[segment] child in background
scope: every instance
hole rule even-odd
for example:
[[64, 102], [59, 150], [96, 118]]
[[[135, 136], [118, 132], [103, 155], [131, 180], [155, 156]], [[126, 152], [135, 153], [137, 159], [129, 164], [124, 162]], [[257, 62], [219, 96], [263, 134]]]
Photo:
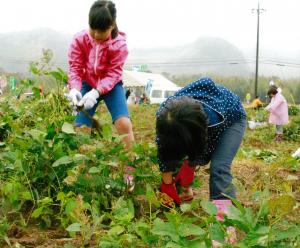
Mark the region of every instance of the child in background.
[[246, 101], [247, 105], [249, 105], [251, 100], [251, 94], [249, 93], [247, 93], [245, 99], [246, 97]]
[[270, 112], [269, 121], [270, 124], [275, 124], [276, 128], [276, 134], [275, 141], [282, 141], [283, 139], [283, 125], [288, 123], [288, 105], [286, 100], [283, 95], [279, 92], [277, 87], [272, 85], [269, 89], [267, 94], [270, 99], [271, 97], [271, 101], [270, 103], [266, 108], [266, 110]]
[[131, 93], [131, 90], [130, 89], [126, 89], [125, 94], [126, 102]]
[[[231, 203], [227, 196], [235, 198], [235, 188], [232, 183], [231, 164], [241, 143], [244, 133], [246, 125], [246, 114], [241, 102], [237, 95], [236, 95], [224, 87], [216, 84], [210, 78], [202, 78], [192, 83], [175, 93], [175, 95], [169, 98], [162, 104], [157, 112], [156, 129], [157, 136], [156, 140], [158, 148], [158, 161], [162, 176], [161, 192], [166, 194], [179, 204], [184, 200], [193, 198], [193, 193], [190, 186], [194, 179], [194, 173], [196, 165], [207, 165], [210, 161], [210, 179], [209, 183], [210, 193], [210, 199], [218, 206], [224, 207]], [[179, 183], [182, 191], [182, 195], [178, 194], [175, 183]]]
[[256, 96], [254, 100], [253, 100], [251, 104], [251, 108], [255, 109], [255, 110], [259, 109], [263, 106], [263, 102], [260, 100], [259, 96]]
[[[93, 117], [100, 101], [104, 101], [111, 115], [114, 124], [119, 135], [124, 135], [123, 140], [127, 149], [130, 149], [134, 141], [133, 131], [125, 96], [122, 81], [122, 76], [123, 66], [128, 55], [128, 51], [126, 43], [126, 36], [123, 32], [119, 32], [116, 21], [116, 8], [113, 2], [105, 0], [97, 0], [91, 7], [89, 13], [89, 30], [80, 32], [76, 34], [70, 46], [68, 55], [69, 59], [69, 96], [74, 106], [83, 107], [89, 115], [79, 111], [75, 121], [75, 126], [80, 127], [84, 125], [88, 127], [88, 132], [90, 132], [92, 125], [91, 117]], [[133, 186], [132, 168], [126, 167], [125, 176], [125, 181], [133, 191]]]
[[270, 88], [273, 87], [277, 88], [277, 92], [282, 93], [282, 89], [281, 88], [276, 86], [274, 81], [272, 79], [269, 83]]

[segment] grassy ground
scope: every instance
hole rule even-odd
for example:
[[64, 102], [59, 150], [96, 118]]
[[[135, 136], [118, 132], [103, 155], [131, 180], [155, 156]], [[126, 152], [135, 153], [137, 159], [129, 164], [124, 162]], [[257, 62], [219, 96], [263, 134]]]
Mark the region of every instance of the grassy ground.
[[[300, 161], [296, 162], [291, 158], [291, 154], [296, 151], [300, 144], [300, 134], [292, 138], [286, 137], [284, 141], [280, 142], [274, 141], [275, 133], [275, 128], [272, 124], [253, 129], [247, 128], [241, 147], [233, 163], [232, 168], [235, 184], [237, 188], [237, 196], [240, 201], [249, 206], [253, 205], [253, 198], [252, 194], [258, 190], [269, 189], [271, 194], [275, 197], [281, 194], [292, 194], [300, 205]], [[155, 134], [155, 112], [158, 106], [137, 106], [135, 105], [131, 107], [131, 112], [135, 135], [137, 142], [147, 141], [148, 142], [154, 142]], [[202, 198], [208, 198], [208, 188], [209, 166], [200, 167], [198, 174], [201, 185], [200, 189], [196, 189], [198, 196]], [[255, 119], [261, 121], [267, 121], [268, 115], [264, 110], [255, 111], [250, 109], [246, 111], [248, 120]], [[290, 116], [290, 124], [285, 127], [290, 130], [290, 126], [299, 125], [300, 114], [294, 116]], [[294, 209], [290, 214], [290, 218], [300, 221], [300, 207]]]
[[[247, 128], [241, 147], [233, 163], [232, 168], [234, 178], [234, 182], [237, 188], [237, 197], [244, 205], [255, 209], [257, 205], [257, 199], [256, 192], [266, 191], [269, 199], [275, 203], [272, 211], [278, 211], [278, 215], [282, 216], [286, 219], [298, 224], [300, 223], [300, 161], [291, 158], [291, 154], [300, 146], [300, 141], [299, 134], [293, 133], [294, 126], [300, 125], [300, 114], [291, 117], [291, 125], [287, 126], [289, 132], [283, 142], [274, 142], [275, 131], [273, 126], [266, 126], [251, 130]], [[26, 228], [21, 228], [17, 226], [12, 226], [9, 231], [8, 235], [12, 244], [21, 244], [17, 247], [80, 247], [80, 237], [70, 238], [66, 232], [58, 228], [42, 230], [33, 224]], [[130, 109], [134, 130], [135, 137], [137, 143], [150, 143], [154, 145], [155, 133], [155, 113], [158, 106], [154, 105], [131, 105]], [[197, 174], [200, 183], [200, 187], [195, 188], [196, 198], [208, 199], [208, 165], [200, 168]], [[248, 119], [253, 119], [266, 120], [267, 116], [262, 110], [258, 112], [250, 110], [248, 112]], [[110, 118], [105, 107], [101, 106], [99, 110], [100, 115], [97, 115], [97, 119], [109, 121]], [[293, 209], [287, 208], [286, 196], [291, 196], [295, 203]], [[89, 247], [94, 247], [92, 242]], [[289, 209], [288, 213], [285, 209]], [[3, 247], [6, 245], [2, 243]]]

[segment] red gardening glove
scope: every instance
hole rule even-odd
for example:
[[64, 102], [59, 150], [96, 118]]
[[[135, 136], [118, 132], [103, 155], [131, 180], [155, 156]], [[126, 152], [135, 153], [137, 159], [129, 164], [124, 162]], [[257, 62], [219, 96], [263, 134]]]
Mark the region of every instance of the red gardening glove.
[[194, 167], [190, 167], [188, 161], [186, 160], [185, 159], [178, 173], [175, 178], [175, 182], [180, 182], [181, 186], [186, 187], [187, 187], [192, 183], [194, 179], [194, 175], [195, 169]]
[[166, 184], [163, 182], [162, 181], [161, 188], [161, 192], [166, 194], [174, 200], [177, 204], [181, 204], [181, 200], [177, 192], [177, 190], [174, 182], [170, 184]]

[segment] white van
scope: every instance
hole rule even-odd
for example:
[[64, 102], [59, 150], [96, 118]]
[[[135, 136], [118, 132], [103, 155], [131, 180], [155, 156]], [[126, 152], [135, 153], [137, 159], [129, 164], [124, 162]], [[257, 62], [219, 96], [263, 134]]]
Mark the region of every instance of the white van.
[[168, 88], [157, 87], [153, 86], [155, 87], [151, 87], [150, 91], [148, 95], [150, 102], [150, 104], [160, 104], [166, 100], [169, 97], [173, 95], [175, 95], [173, 94], [182, 88], [183, 87], [166, 87]]

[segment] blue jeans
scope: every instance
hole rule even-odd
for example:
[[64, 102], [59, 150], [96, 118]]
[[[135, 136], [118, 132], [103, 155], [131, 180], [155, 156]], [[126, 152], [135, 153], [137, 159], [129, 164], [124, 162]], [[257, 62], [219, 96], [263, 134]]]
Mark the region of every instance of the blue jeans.
[[240, 119], [234, 123], [224, 131], [221, 135], [220, 140], [215, 150], [212, 155], [211, 159], [210, 168], [210, 178], [209, 182], [210, 194], [210, 200], [221, 199], [226, 199], [226, 196], [222, 195], [224, 194], [234, 198], [236, 197], [236, 191], [234, 186], [232, 183], [231, 165], [234, 158], [239, 148], [242, 141], [246, 126], [246, 119]]
[[283, 125], [276, 125], [276, 134], [283, 134]]
[[[98, 99], [97, 103], [91, 109], [87, 110], [88, 113], [92, 118], [94, 115], [98, 105], [101, 100], [105, 100], [104, 101], [111, 115], [112, 119], [113, 123], [114, 122], [121, 117], [128, 117], [129, 119], [129, 113], [127, 105], [123, 87], [122, 82], [119, 82], [111, 91], [104, 95], [101, 95]], [[89, 127], [92, 127], [92, 120], [86, 116], [86, 114], [82, 112], [79, 112], [75, 120], [75, 124], [76, 126], [80, 126], [85, 125]], [[85, 82], [83, 82], [81, 92], [83, 96], [89, 91], [93, 88], [90, 85]]]

